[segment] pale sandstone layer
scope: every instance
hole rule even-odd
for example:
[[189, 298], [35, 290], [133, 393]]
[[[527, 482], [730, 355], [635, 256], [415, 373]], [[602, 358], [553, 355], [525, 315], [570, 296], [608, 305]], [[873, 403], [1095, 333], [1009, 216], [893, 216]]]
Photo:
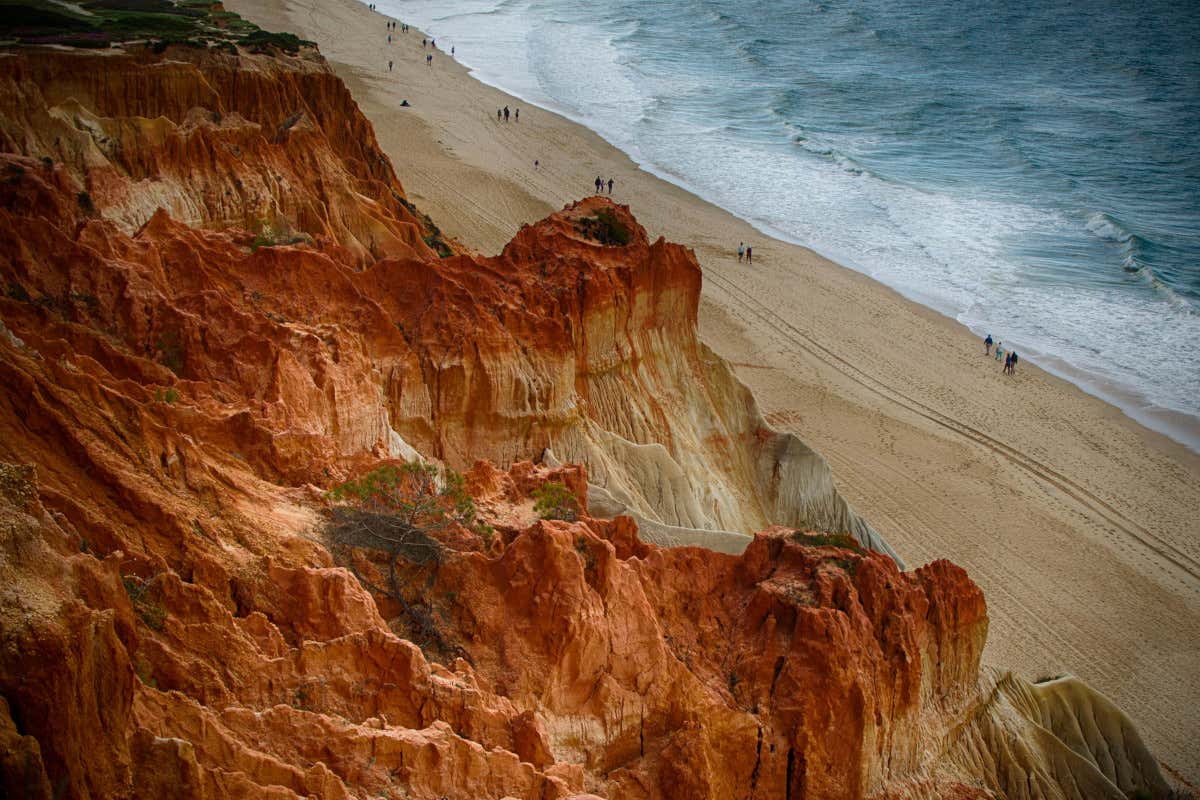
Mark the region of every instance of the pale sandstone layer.
[[[30, 50], [4, 59], [4, 144], [23, 153], [0, 155], [0, 377], [0, 614], [4, 791], [34, 797], [569, 797], [587, 789], [615, 797], [986, 797], [1077, 798], [1167, 791], [1153, 759], [1126, 718], [1081, 683], [1040, 688], [1002, 677], [994, 691], [978, 677], [987, 619], [983, 596], [960, 569], [942, 560], [905, 574], [886, 556], [773, 527], [737, 556], [641, 543], [634, 520], [589, 518], [582, 468], [473, 467], [467, 484], [498, 537], [459, 528], [445, 531], [443, 560], [402, 569], [404, 600], [363, 590], [381, 583], [378, 561], [359, 551], [336, 567], [321, 538], [322, 486], [395, 454], [414, 455], [393, 425], [428, 454], [460, 463], [470, 449], [568, 447], [607, 419], [684, 441], [720, 421], [733, 433], [698, 444], [732, 454], [720, 480], [759, 501], [779, 495], [788, 463], [770, 465], [767, 485], [753, 484], [764, 455], [792, 453], [790, 437], [732, 425], [757, 420], [750, 407], [728, 416], [744, 389], [707, 369], [695, 332], [699, 271], [687, 249], [647, 238], [623, 208], [592, 200], [520, 232], [499, 258], [431, 253], [431, 225], [415, 216], [352, 101], [332, 85], [315, 53], [296, 59], [169, 47], [160, 59], [137, 47], [127, 55]], [[550, 479], [566, 483], [582, 502], [579, 523], [535, 521], [529, 491]], [[301, 239], [264, 243], [241, 225], [266, 209]], [[629, 244], [598, 244], [586, 231], [602, 211], [632, 234]], [[363, 240], [365, 231], [393, 232], [395, 251], [381, 254]], [[828, 494], [828, 475], [808, 469], [798, 490]], [[662, 363], [663, 341], [693, 369], [685, 375]], [[252, 185], [240, 206], [208, 190]], [[308, 170], [296, 171], [286, 154], [302, 144]], [[187, 204], [197, 194], [214, 200], [206, 212]], [[52, 100], [60, 73], [71, 95]], [[170, 99], [203, 97], [214, 109]], [[22, 125], [54, 125], [51, 137]], [[140, 172], [144, 147], [155, 169]]]
[[[465, 244], [496, 253], [520, 227], [588, 193], [596, 174], [616, 177], [614, 198], [629, 205], [646, 229], [694, 248], [705, 276], [699, 319], [701, 337], [753, 391], [770, 425], [794, 433], [827, 457], [840, 490], [911, 564], [945, 556], [965, 566], [988, 594], [992, 624], [985, 661], [1015, 669], [1027, 678], [1070, 672], [1081, 676], [1130, 711], [1167, 767], [1200, 780], [1200, 718], [1194, 712], [1200, 692], [1200, 464], [1195, 454], [1134, 423], [1114, 408], [1031, 366], [1007, 381], [968, 330], [802, 248], [769, 239], [742, 221], [645, 172], [588, 130], [474, 81], [442, 52], [428, 70], [416, 29], [388, 46], [381, 16], [350, 0], [234, 0], [230, 7], [259, 22], [315, 39], [370, 118], [413, 198]], [[755, 244], [755, 269], [737, 265], [734, 250], [739, 240]], [[522, 107], [521, 124], [497, 125], [494, 109], [506, 105]]]

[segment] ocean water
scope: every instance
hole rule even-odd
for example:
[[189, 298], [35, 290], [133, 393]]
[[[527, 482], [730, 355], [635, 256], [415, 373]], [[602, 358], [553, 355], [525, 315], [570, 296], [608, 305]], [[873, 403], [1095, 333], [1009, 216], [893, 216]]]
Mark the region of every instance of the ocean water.
[[1200, 396], [1200, 15], [1192, 3], [1157, 0], [1058, 0], [1048, 3], [977, 0], [613, 0], [597, 4], [572, 0], [378, 0], [377, 7], [429, 32], [482, 80], [585, 123], [651, 170], [754, 222], [761, 230], [803, 244], [1005, 343], [1194, 448]]

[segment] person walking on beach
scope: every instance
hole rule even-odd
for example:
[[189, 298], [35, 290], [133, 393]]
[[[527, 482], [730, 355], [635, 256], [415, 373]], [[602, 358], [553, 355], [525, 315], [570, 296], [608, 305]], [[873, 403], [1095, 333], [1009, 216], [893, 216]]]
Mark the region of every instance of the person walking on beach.
[[436, 42], [435, 38], [430, 40], [430, 45], [432, 49], [436, 49]]
[[1002, 342], [997, 341], [995, 351], [995, 360], [1000, 361], [1004, 352], [1004, 348], [1002, 346]]
[[745, 251], [746, 259], [748, 264], [752, 264], [752, 247], [748, 246]]
[[614, 180], [610, 177], [607, 183], [608, 193], [610, 196], [613, 190]]
[[501, 109], [498, 108], [496, 113], [497, 119], [498, 122], [502, 121], [502, 113]]
[[455, 54], [455, 47], [453, 46], [452, 45], [451, 52], [452, 58]]
[[737, 254], [738, 262], [741, 263], [743, 259], [745, 251], [744, 242], [740, 242], [737, 250]]
[[535, 166], [535, 170], [536, 172], [539, 168], [539, 160], [535, 159], [534, 166]]
[[510, 116], [510, 111], [507, 105], [503, 109], [504, 121], [508, 123]]
[[389, 60], [388, 64], [388, 68], [389, 72], [393, 71], [393, 61]]
[[990, 355], [990, 350], [993, 343], [993, 339], [989, 333], [984, 341], [985, 347], [985, 355]]
[[519, 123], [519, 118], [520, 110], [518, 107], [515, 111], [514, 121]]
[[1011, 368], [1012, 360], [1012, 354], [1008, 353], [1005, 358], [1003, 370], [1003, 374], [1009, 374]]
[[594, 186], [596, 191], [596, 194], [600, 194], [601, 190], [602, 181], [600, 177], [601, 176], [597, 176], [594, 182]]
[[432, 54], [427, 54], [426, 58], [427, 62], [427, 66], [430, 67], [432, 66], [432, 61], [433, 57]]
[[427, 45], [427, 39], [423, 38], [422, 43], [423, 50]]
[[1010, 370], [1010, 374], [1015, 375], [1015, 369], [1019, 360], [1019, 356], [1014, 350], [1011, 354], [1012, 358]]

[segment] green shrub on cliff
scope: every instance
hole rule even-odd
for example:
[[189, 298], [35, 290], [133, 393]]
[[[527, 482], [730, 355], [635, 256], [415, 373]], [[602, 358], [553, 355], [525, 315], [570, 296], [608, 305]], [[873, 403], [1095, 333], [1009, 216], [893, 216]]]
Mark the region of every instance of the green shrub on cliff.
[[[446, 516], [464, 517], [471, 514], [473, 507], [472, 500], [465, 490], [465, 481], [460, 473], [448, 468], [440, 472], [435, 465], [411, 460], [398, 466], [390, 464], [378, 468], [357, 479], [346, 481], [330, 490], [329, 497], [335, 501], [353, 501], [363, 506], [396, 513], [423, 512], [436, 506], [440, 511], [427, 511], [440, 519]], [[432, 500], [436, 500], [431, 507], [426, 504]]]
[[567, 521], [572, 522], [578, 519], [580, 510], [578, 501], [574, 494], [562, 482], [549, 482], [532, 491], [532, 496], [535, 501], [534, 510], [541, 518]]
[[441, 546], [430, 534], [456, 523], [468, 525], [475, 519], [474, 502], [465, 489], [465, 482], [460, 474], [450, 469], [441, 472], [432, 465], [414, 461], [398, 466], [386, 465], [370, 472], [360, 478], [342, 483], [328, 492], [328, 498], [336, 504], [332, 510], [328, 531], [335, 544], [386, 551], [394, 562], [398, 557], [419, 565], [440, 558]]
[[[475, 508], [461, 475], [450, 469], [442, 471], [431, 465], [413, 461], [400, 466], [386, 465], [333, 488], [326, 495], [334, 504], [324, 528], [337, 563], [349, 568], [362, 585], [372, 592], [392, 599], [403, 609], [421, 646], [433, 645], [438, 653], [453, 655], [457, 653], [440, 631], [429, 598], [417, 587], [402, 584], [402, 576], [430, 567], [436, 572], [443, 556], [443, 545], [431, 534], [455, 524], [471, 525], [475, 518]], [[387, 564], [386, 585], [377, 585], [360, 570], [361, 560], [353, 555], [356, 548], [385, 554]]]

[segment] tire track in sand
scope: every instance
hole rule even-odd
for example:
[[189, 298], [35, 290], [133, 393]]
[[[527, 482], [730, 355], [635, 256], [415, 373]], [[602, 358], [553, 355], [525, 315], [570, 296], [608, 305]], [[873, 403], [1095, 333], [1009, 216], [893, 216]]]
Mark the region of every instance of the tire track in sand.
[[747, 309], [792, 345], [806, 352], [856, 383], [915, 414], [988, 449], [1053, 487], [1096, 516], [1153, 552], [1193, 580], [1193, 586], [1200, 581], [1200, 562], [1188, 555], [1121, 513], [1110, 504], [1062, 473], [1015, 448], [971, 426], [945, 414], [871, 376], [797, 328], [748, 292], [714, 270], [704, 270], [704, 276], [713, 280], [730, 297]]

